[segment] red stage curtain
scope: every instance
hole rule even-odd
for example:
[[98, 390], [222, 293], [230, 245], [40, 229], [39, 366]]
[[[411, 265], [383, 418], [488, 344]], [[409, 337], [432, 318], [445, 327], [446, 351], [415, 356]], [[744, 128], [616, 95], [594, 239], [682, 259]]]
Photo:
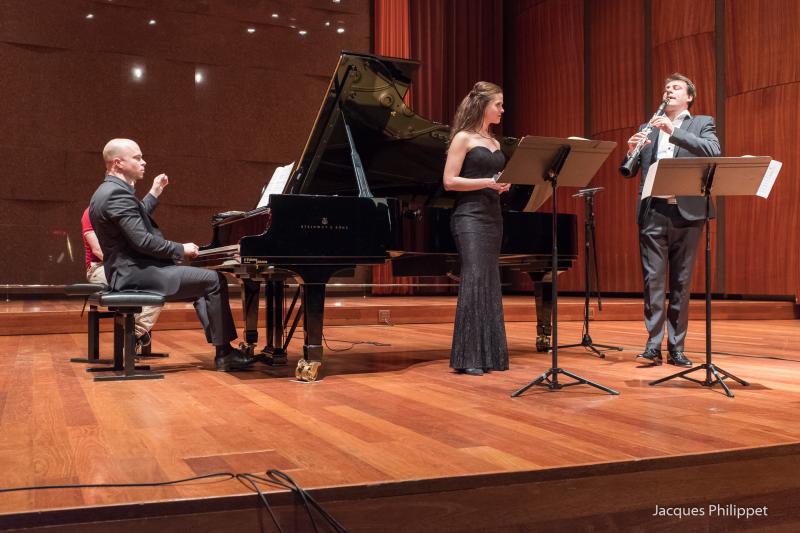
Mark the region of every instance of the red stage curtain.
[[409, 31], [409, 5], [408, 0], [374, 0], [374, 54], [405, 58], [410, 58]]
[[[409, 5], [408, 0], [374, 0], [374, 54], [405, 58], [410, 58], [409, 31]], [[413, 294], [413, 288], [410, 284], [414, 282], [413, 278], [402, 278], [393, 276], [391, 264], [375, 265], [372, 270], [372, 281], [375, 285], [372, 289], [372, 293], [377, 295], [404, 294]], [[380, 285], [389, 283], [408, 284], [395, 287], [386, 287]], [[407, 104], [411, 105], [410, 90], [406, 97]]]
[[411, 55], [422, 63], [416, 81], [415, 111], [425, 117], [444, 123], [450, 122], [458, 104], [476, 81], [484, 80], [503, 85], [503, 2], [499, 0], [410, 0], [410, 21]]

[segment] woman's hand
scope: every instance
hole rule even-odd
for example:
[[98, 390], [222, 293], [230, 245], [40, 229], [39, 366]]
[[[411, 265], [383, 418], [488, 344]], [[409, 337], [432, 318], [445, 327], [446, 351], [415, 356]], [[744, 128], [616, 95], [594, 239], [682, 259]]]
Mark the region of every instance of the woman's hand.
[[502, 194], [506, 192], [510, 189], [510, 183], [499, 183], [492, 178], [485, 178], [485, 183], [486, 183], [485, 187], [492, 189], [498, 192], [498, 194]]

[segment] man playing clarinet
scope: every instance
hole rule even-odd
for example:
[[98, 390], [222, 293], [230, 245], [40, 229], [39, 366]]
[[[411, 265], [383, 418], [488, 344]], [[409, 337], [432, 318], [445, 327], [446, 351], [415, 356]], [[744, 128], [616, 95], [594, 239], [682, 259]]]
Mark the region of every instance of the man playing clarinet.
[[[666, 79], [663, 96], [665, 102], [664, 114], [657, 113], [648, 124], [642, 126], [639, 131], [628, 140], [628, 155], [636, 158], [632, 175], [636, 175], [635, 166], [642, 166], [637, 203], [637, 217], [644, 287], [644, 316], [648, 337], [644, 352], [637, 356], [655, 365], [662, 364], [661, 348], [666, 320], [668, 334], [667, 343], [669, 364], [689, 367], [693, 363], [684, 355], [684, 344], [687, 331], [689, 300], [696, 252], [705, 220], [705, 198], [697, 196], [642, 197], [642, 189], [650, 166], [658, 160], [676, 157], [713, 157], [721, 155], [720, 143], [715, 133], [714, 118], [703, 115], [693, 116], [689, 111], [696, 98], [696, 89], [691, 80], [682, 74], [674, 73]], [[665, 314], [665, 293], [669, 279], [669, 304]], [[710, 216], [715, 216], [712, 205]]]

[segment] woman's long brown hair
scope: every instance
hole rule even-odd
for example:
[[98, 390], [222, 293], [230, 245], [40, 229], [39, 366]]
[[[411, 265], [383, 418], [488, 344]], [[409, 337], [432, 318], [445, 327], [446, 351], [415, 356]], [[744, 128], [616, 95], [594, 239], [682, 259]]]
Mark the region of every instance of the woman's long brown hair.
[[459, 105], [456, 111], [450, 131], [450, 141], [460, 131], [478, 131], [481, 127], [486, 107], [491, 101], [494, 96], [502, 93], [502, 88], [492, 82], [480, 81], [475, 84], [470, 92], [464, 98]]

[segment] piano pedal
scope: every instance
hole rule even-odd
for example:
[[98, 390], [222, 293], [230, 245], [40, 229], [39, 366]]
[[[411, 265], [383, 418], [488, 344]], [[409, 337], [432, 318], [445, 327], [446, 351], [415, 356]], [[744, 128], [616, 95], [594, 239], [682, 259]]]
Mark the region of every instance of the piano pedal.
[[550, 337], [547, 335], [538, 335], [536, 341], [536, 348], [537, 352], [547, 352], [550, 348]]
[[309, 382], [316, 381], [318, 375], [319, 367], [321, 366], [321, 362], [315, 361], [310, 362], [304, 359], [299, 359], [295, 372], [295, 376], [298, 381]]
[[259, 354], [255, 356], [256, 360], [270, 366], [283, 366], [287, 365], [288, 361], [286, 352], [277, 349], [273, 351], [265, 348]]

